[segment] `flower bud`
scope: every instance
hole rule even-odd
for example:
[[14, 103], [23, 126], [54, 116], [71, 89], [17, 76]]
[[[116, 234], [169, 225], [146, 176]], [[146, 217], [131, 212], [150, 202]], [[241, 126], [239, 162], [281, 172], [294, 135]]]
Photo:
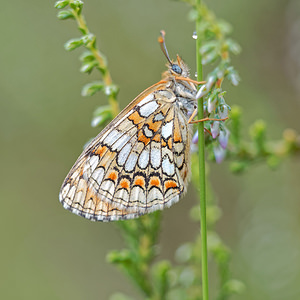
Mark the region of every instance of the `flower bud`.
[[223, 130], [221, 130], [218, 138], [220, 145], [223, 149], [226, 149], [227, 148], [228, 140], [230, 135], [230, 131], [226, 128]]
[[220, 132], [220, 122], [218, 121], [214, 121], [211, 125], [211, 133], [214, 140], [219, 134]]
[[197, 144], [198, 142], [198, 130], [197, 130], [194, 135], [192, 139], [192, 144]]
[[226, 152], [220, 145], [218, 145], [214, 147], [213, 146], [213, 150], [215, 158], [217, 163], [221, 163], [224, 159], [226, 154]]

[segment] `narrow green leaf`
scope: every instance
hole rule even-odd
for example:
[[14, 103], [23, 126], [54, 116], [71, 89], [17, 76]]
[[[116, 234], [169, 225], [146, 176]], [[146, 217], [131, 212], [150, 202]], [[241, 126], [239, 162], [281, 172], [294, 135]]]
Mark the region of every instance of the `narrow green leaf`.
[[103, 89], [105, 85], [103, 81], [96, 81], [87, 84], [83, 86], [81, 93], [82, 96], [91, 96], [95, 94], [97, 92]]
[[106, 258], [109, 263], [120, 264], [132, 264], [132, 259], [130, 251], [126, 249], [121, 250], [123, 251], [113, 251], [109, 252]]
[[[101, 106], [96, 109], [94, 113], [94, 116], [91, 123], [92, 127], [96, 127], [102, 125], [108, 121], [112, 120], [113, 116], [111, 106], [109, 105], [104, 105], [106, 106]], [[122, 223], [127, 223], [125, 222], [124, 222]]]
[[61, 20], [72, 19], [74, 19], [75, 18], [71, 10], [67, 10], [65, 11], [59, 11], [57, 15], [57, 18]]
[[70, 39], [70, 40], [66, 42], [64, 46], [67, 51], [70, 51], [75, 49], [81, 46], [82, 44], [83, 46], [83, 42], [81, 38], [77, 39]]
[[65, 7], [69, 4], [69, 0], [63, 0], [59, 1], [56, 1], [55, 5], [54, 6], [55, 8], [60, 9], [64, 8]]
[[104, 89], [105, 95], [109, 96], [112, 95], [116, 95], [118, 93], [119, 89], [117, 85], [112, 84], [110, 85], [105, 87], [105, 91]]
[[96, 61], [90, 61], [92, 62], [84, 63], [82, 66], [80, 70], [81, 72], [86, 73], [90, 73], [93, 69], [94, 67], [98, 66], [98, 62]]
[[83, 40], [84, 45], [94, 44], [94, 43], [96, 39], [95, 35], [91, 33], [90, 33], [88, 34], [87, 34], [82, 37], [82, 42]]
[[86, 62], [90, 62], [95, 60], [95, 57], [91, 51], [87, 50], [88, 51], [84, 51], [81, 55], [79, 59], [81, 60], [79, 61]]
[[112, 120], [113, 116], [111, 111], [109, 112], [104, 112], [102, 115], [94, 117], [91, 122], [91, 126], [94, 127], [103, 126], [108, 122]]
[[72, 9], [81, 8], [83, 6], [83, 2], [79, 0], [75, 0], [71, 2], [70, 1], [70, 6]]

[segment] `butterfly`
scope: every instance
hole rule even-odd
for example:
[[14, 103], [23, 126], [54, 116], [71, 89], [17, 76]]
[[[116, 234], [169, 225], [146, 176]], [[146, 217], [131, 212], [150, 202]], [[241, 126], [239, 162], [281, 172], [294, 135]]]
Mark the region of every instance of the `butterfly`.
[[162, 50], [168, 61], [168, 69], [162, 76], [162, 80], [146, 89], [140, 94], [111, 121], [90, 143], [79, 157], [65, 179], [60, 191], [59, 199], [63, 207], [78, 215], [94, 221], [110, 221], [130, 219], [158, 210], [164, 209], [179, 201], [180, 197], [186, 192], [190, 174], [190, 147], [192, 132], [192, 120], [197, 111], [197, 85], [203, 83], [195, 81], [189, 78], [189, 68], [178, 55], [176, 62], [170, 61], [164, 38], [165, 34], [162, 30], [159, 40]]

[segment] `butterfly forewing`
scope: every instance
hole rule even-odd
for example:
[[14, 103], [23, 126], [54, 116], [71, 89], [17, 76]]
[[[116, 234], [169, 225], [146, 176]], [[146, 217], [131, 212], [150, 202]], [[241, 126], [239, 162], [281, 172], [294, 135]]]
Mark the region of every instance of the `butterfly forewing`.
[[[60, 192], [60, 200], [65, 208], [88, 219], [100, 221], [108, 221], [134, 218], [139, 216], [171, 205], [179, 200], [179, 196], [186, 191], [189, 175], [189, 167], [191, 128], [187, 121], [187, 117], [178, 104], [178, 95], [174, 92], [175, 87], [171, 85], [169, 80], [163, 80], [143, 92], [124, 109], [87, 147], [80, 156], [65, 179]], [[191, 86], [192, 93], [196, 93], [196, 88]]]

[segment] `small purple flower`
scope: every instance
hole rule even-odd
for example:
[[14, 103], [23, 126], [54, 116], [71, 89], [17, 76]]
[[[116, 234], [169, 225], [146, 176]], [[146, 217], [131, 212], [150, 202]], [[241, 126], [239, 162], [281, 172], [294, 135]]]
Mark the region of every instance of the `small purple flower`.
[[225, 105], [221, 106], [221, 108], [219, 114], [220, 118], [224, 119], [228, 117], [228, 107]]
[[219, 145], [215, 146], [213, 148], [214, 155], [217, 163], [221, 163], [224, 159], [226, 154], [226, 150], [225, 150]]
[[192, 139], [192, 144], [197, 144], [198, 142], [198, 130], [197, 130], [194, 135]]
[[214, 121], [211, 125], [211, 133], [214, 140], [219, 134], [220, 132], [220, 122], [218, 121]]
[[220, 145], [223, 149], [226, 149], [227, 148], [228, 140], [230, 135], [230, 131], [226, 128], [223, 130], [221, 130], [218, 138]]

